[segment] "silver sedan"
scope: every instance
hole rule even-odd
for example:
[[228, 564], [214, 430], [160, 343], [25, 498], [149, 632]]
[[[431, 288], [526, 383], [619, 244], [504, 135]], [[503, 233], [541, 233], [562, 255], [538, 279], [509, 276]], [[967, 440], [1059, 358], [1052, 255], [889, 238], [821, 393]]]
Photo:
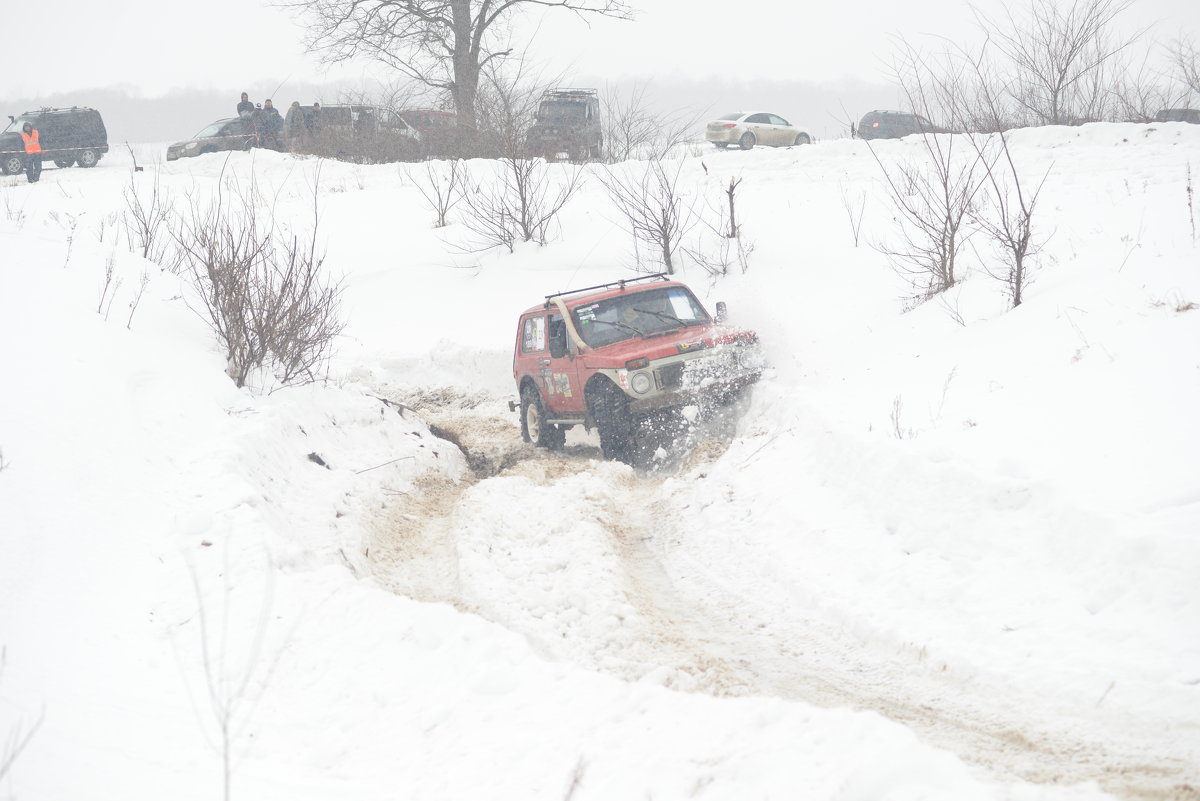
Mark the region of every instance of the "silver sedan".
[[706, 127], [706, 139], [722, 149], [735, 144], [743, 150], [749, 150], [756, 145], [771, 146], [786, 146], [810, 144], [812, 140], [809, 134], [793, 126], [785, 119], [777, 115], [764, 112], [733, 112], [708, 123]]

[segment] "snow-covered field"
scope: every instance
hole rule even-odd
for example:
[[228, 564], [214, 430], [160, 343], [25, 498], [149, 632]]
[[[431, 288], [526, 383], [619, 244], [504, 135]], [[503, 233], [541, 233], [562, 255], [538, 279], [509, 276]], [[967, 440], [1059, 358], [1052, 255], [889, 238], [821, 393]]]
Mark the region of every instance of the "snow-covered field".
[[[902, 314], [906, 287], [873, 244], [894, 241], [895, 221], [873, 157], [858, 140], [749, 152], [696, 151], [681, 167], [689, 203], [718, 207], [733, 176], [744, 235], [754, 246], [748, 271], [716, 280], [689, 263], [681, 274], [709, 305], [725, 299], [736, 322], [759, 330], [773, 364], [732, 432], [701, 443], [677, 470], [643, 473], [601, 460], [595, 438], [573, 430], [561, 456], [520, 444], [510, 369], [516, 314], [550, 292], [632, 276], [632, 241], [594, 176], [564, 211], [548, 245], [473, 253], [461, 224], [438, 230], [418, 188], [424, 165], [356, 166], [261, 152], [160, 163], [161, 147], [139, 148], [140, 174], [117, 149], [94, 170], [47, 168], [39, 185], [0, 178], [0, 764], [33, 732], [0, 785], [2, 799], [248, 799], [726, 800], [1197, 799], [1200, 795], [1200, 204], [1200, 126], [1099, 124], [1015, 132], [1013, 152], [1031, 182], [1050, 169], [1038, 221], [1047, 241], [1024, 305], [1009, 311], [1003, 287], [979, 268], [991, 255], [982, 237], [967, 247], [965, 280], [945, 297]], [[252, 181], [281, 224], [308, 225], [316, 186], [329, 270], [345, 279], [347, 328], [326, 384], [237, 390], [181, 279], [131, 253], [120, 220], [131, 183], [146, 197], [156, 176], [173, 202], [210, 195], [222, 180]], [[917, 157], [918, 142], [877, 143], [890, 165]], [[858, 245], [846, 207], [865, 209]], [[120, 283], [103, 290], [107, 262]]]

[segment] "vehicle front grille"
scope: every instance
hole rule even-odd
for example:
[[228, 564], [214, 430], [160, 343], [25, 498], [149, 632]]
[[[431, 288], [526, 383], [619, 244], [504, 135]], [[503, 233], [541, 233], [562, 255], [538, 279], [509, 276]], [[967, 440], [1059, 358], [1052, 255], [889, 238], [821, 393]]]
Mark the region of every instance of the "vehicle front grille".
[[685, 363], [682, 361], [677, 362], [665, 365], [655, 370], [655, 377], [657, 385], [660, 390], [673, 390], [681, 387]]

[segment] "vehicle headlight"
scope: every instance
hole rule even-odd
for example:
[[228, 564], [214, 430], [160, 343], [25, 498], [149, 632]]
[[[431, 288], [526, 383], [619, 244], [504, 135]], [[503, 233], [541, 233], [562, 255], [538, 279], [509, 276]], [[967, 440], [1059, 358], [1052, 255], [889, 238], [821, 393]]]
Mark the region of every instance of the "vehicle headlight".
[[633, 390], [639, 394], [644, 394], [650, 390], [651, 386], [651, 379], [647, 373], [641, 372], [634, 375], [631, 380], [631, 386]]
[[184, 149], [189, 150], [194, 149], [199, 146], [197, 142], [190, 142], [184, 145]]

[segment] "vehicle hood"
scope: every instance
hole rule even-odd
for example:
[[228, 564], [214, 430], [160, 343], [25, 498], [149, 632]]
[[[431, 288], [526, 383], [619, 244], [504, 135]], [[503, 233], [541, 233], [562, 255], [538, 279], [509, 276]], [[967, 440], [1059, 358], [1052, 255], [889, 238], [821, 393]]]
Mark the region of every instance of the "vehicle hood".
[[758, 341], [757, 334], [752, 330], [722, 325], [709, 325], [684, 328], [663, 334], [623, 341], [596, 349], [590, 349], [584, 354], [589, 364], [596, 367], [623, 368], [628, 360], [643, 357], [655, 360], [725, 345], [738, 344], [751, 344]]
[[11, 150], [15, 149], [23, 151], [24, 147], [23, 141], [19, 133], [8, 132], [10, 133], [0, 133], [0, 150]]

